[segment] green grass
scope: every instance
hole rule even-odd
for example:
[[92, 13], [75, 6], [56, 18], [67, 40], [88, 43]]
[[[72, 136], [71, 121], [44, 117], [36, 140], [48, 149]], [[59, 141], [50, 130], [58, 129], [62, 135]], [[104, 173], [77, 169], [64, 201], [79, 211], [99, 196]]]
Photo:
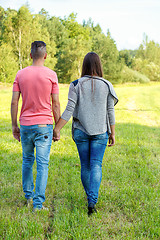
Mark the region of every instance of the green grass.
[[[14, 140], [11, 133], [10, 104], [12, 91], [11, 87], [0, 86], [0, 108], [1, 112], [0, 123], [0, 169], [1, 173], [0, 212], [1, 218], [0, 233], [1, 239], [9, 240], [12, 239], [31, 239], [35, 240], [44, 239], [87, 239], [129, 239], [160, 239], [160, 190], [159, 186], [160, 172], [160, 104], [159, 100], [160, 84], [151, 84], [147, 85], [122, 85], [114, 87], [120, 100], [116, 107], [116, 145], [112, 148], [107, 148], [105, 154], [103, 162], [103, 176], [97, 206], [98, 214], [92, 217], [88, 218], [87, 213], [87, 203], [85, 194], [80, 179], [80, 166], [78, 154], [74, 143], [71, 138], [71, 121], [65, 126], [61, 133], [61, 141], [52, 144], [47, 188], [45, 206], [49, 207], [49, 212], [41, 212], [33, 214], [31, 209], [26, 208], [24, 196], [22, 189], [21, 176], [22, 157], [21, 144]], [[60, 85], [60, 93], [61, 109], [63, 111], [67, 102], [68, 85]], [[34, 176], [36, 176], [36, 164], [34, 167]]]

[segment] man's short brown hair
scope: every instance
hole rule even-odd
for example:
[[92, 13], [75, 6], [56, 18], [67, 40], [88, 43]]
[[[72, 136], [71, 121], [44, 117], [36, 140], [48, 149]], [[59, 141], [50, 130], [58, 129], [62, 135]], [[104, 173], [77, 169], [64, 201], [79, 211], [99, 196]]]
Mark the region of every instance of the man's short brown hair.
[[38, 59], [43, 58], [46, 52], [46, 44], [42, 41], [34, 41], [31, 45], [31, 54], [33, 59]]

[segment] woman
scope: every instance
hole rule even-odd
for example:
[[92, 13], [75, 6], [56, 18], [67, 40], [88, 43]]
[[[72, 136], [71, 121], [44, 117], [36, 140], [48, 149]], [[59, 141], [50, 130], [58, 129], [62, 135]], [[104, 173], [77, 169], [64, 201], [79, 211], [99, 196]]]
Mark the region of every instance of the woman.
[[109, 146], [113, 146], [115, 143], [115, 121], [114, 106], [118, 101], [118, 99], [111, 83], [103, 78], [102, 67], [99, 56], [93, 52], [89, 52], [85, 57], [83, 62], [81, 78], [72, 82], [70, 85], [68, 97], [68, 102], [65, 110], [55, 127], [53, 137], [54, 141], [58, 141], [60, 138], [60, 130], [69, 120], [71, 116], [73, 116], [72, 131], [73, 138], [77, 146], [81, 163], [81, 178], [83, 186], [87, 195], [88, 203], [88, 215], [97, 212], [95, 206], [97, 202], [99, 189], [102, 177], [102, 160], [109, 137]]

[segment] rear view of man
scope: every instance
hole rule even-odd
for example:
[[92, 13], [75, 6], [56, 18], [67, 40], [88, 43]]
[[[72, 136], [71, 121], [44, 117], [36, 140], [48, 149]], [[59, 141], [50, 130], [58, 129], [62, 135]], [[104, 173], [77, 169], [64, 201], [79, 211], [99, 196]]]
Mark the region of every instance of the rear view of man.
[[[34, 41], [31, 46], [31, 53], [30, 55], [33, 60], [33, 64], [19, 71], [16, 76], [13, 86], [13, 93], [11, 105], [12, 130], [14, 138], [20, 141], [21, 137], [22, 151], [23, 155], [22, 174], [23, 192], [24, 190], [28, 205], [33, 197], [33, 210], [40, 210], [46, 208], [42, 205], [45, 200], [45, 191], [47, 183], [48, 173], [48, 167], [51, 144], [52, 144], [53, 130], [53, 118], [51, 113], [51, 109], [56, 123], [60, 116], [59, 89], [57, 76], [55, 72], [44, 66], [44, 62], [47, 56], [46, 49], [46, 44], [42, 41]], [[37, 175], [36, 180], [35, 192], [33, 192], [34, 187], [33, 180], [32, 168], [34, 161], [34, 149], [36, 149]], [[18, 105], [20, 93], [22, 97], [22, 106], [20, 116], [20, 131], [17, 122]]]

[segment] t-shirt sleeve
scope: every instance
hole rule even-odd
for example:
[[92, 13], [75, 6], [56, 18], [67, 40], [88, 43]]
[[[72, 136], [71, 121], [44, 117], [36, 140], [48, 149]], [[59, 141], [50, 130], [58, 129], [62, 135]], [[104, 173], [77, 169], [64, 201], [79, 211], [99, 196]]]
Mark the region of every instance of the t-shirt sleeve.
[[13, 86], [13, 91], [16, 92], [22, 92], [20, 90], [18, 78], [18, 72], [17, 74], [14, 81]]
[[59, 94], [59, 90], [58, 79], [57, 74], [54, 72], [52, 79], [52, 92], [50, 93], [55, 94]]

